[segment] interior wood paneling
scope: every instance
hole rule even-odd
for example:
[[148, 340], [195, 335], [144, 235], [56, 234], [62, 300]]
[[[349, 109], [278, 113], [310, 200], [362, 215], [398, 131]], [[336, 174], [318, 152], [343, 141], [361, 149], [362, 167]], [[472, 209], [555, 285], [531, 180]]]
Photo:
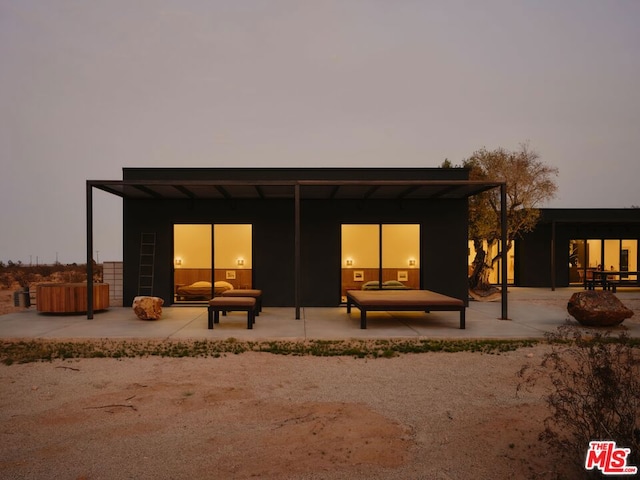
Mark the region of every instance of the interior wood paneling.
[[201, 268], [180, 268], [174, 270], [174, 281], [176, 288], [179, 286], [189, 285], [195, 282], [200, 281], [207, 281], [211, 282], [211, 269]]
[[[379, 268], [346, 268], [342, 270], [342, 284], [341, 295], [346, 295], [346, 290], [360, 290], [363, 284], [370, 281], [379, 281]], [[398, 271], [407, 272], [408, 280], [401, 282], [405, 285], [413, 289], [420, 289], [420, 270], [415, 268], [414, 269], [394, 268], [382, 268], [382, 281], [398, 280]], [[363, 281], [358, 281], [354, 280], [354, 272], [363, 272]]]
[[[215, 281], [225, 281], [231, 284], [236, 289], [252, 289], [252, 269], [215, 269]], [[227, 273], [228, 272], [235, 276], [235, 280], [234, 278], [228, 278]]]
[[[236, 288], [252, 288], [252, 269], [215, 269], [214, 281], [225, 281], [231, 284]], [[197, 281], [207, 281], [211, 282], [211, 269], [197, 268], [193, 269], [187, 268], [183, 268], [174, 270], [174, 281], [176, 288], [179, 286], [189, 285]], [[235, 275], [235, 279], [227, 278], [227, 272], [232, 272], [232, 275]]]

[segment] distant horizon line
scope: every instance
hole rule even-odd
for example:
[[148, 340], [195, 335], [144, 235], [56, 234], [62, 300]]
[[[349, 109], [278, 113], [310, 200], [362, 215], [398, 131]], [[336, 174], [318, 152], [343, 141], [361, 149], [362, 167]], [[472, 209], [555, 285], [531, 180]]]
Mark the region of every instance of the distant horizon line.
[[[69, 262], [64, 263], [57, 261], [51, 263], [49, 262], [24, 262], [20, 260], [14, 260], [10, 259], [8, 260], [0, 260], [0, 263], [6, 266], [10, 265], [18, 265], [28, 267], [49, 266], [64, 265], [62, 266], [82, 265], [86, 265], [86, 260]], [[114, 260], [105, 260], [100, 262], [96, 262], [97, 265], [114, 262], [122, 262], [122, 259], [118, 259]]]

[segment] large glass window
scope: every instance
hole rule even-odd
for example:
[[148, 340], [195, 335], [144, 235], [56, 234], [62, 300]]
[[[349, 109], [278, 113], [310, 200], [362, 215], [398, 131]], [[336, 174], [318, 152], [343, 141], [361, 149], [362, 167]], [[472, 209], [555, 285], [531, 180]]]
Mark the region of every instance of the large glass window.
[[620, 267], [620, 240], [604, 240], [604, 256], [603, 269], [614, 271], [619, 271]]
[[[638, 255], [637, 240], [621, 240], [620, 265], [620, 271], [622, 272], [637, 271], [638, 267]], [[638, 275], [624, 275], [622, 276], [636, 281]]]
[[344, 301], [347, 290], [358, 289], [401, 288], [420, 289], [420, 226], [416, 224], [359, 224], [344, 224], [342, 228], [342, 296]]
[[228, 283], [234, 287], [243, 289], [252, 288], [252, 224], [215, 224], [214, 229], [214, 251], [215, 281]]
[[583, 283], [584, 281], [586, 258], [586, 240], [571, 240], [569, 250], [569, 283]]
[[602, 240], [586, 240], [587, 248], [587, 261], [586, 265], [588, 270], [598, 269], [602, 269]]
[[214, 225], [175, 224], [174, 229], [174, 293], [176, 302], [186, 302], [207, 300], [229, 288], [252, 288], [252, 226], [244, 224]]
[[621, 280], [628, 279], [636, 280], [637, 274], [626, 274], [617, 272], [637, 272], [638, 266], [638, 241], [634, 239], [574, 239], [570, 241], [569, 260], [569, 284], [581, 284], [594, 278], [593, 271], [598, 270], [604, 270], [616, 272], [612, 278]]
[[[507, 253], [507, 283], [512, 285], [515, 281], [515, 258], [514, 260], [515, 241], [513, 241], [512, 246]], [[501, 284], [502, 268], [501, 270], [502, 261], [500, 258], [493, 266], [493, 268], [489, 275], [489, 282], [493, 284]], [[486, 258], [488, 263], [500, 253], [500, 248], [501, 242], [495, 242], [489, 246], [485, 240], [484, 243], [484, 248], [487, 254]], [[476, 252], [473, 241], [468, 241], [468, 272], [470, 277], [472, 271], [472, 264], [476, 256]]]

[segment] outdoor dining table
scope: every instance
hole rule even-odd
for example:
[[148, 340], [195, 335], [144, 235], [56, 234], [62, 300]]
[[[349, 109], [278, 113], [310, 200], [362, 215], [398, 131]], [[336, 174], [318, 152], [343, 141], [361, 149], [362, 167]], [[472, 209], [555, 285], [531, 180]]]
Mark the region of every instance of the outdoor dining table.
[[[588, 280], [586, 285], [587, 289], [592, 290], [598, 285], [601, 285], [603, 290], [611, 290], [615, 292], [617, 287], [623, 282], [632, 285], [640, 285], [638, 282], [638, 278], [639, 272], [635, 271], [624, 271], [602, 270], [592, 270], [593, 280]], [[628, 279], [629, 276], [635, 276], [635, 279]]]

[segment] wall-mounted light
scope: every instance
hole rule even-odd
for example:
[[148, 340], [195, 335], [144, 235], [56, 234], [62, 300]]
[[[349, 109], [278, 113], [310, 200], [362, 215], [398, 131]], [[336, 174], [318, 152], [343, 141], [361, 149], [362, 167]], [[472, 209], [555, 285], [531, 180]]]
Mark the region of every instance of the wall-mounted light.
[[353, 260], [349, 258], [348, 260], [347, 258], [345, 262], [346, 266], [352, 266], [353, 264]]
[[177, 266], [181, 266], [182, 264], [182, 259], [178, 257], [177, 256], [174, 260], [174, 264]]
[[238, 258], [237, 261], [237, 265], [240, 266], [244, 266], [244, 259], [242, 258]]
[[416, 260], [414, 259], [410, 259], [409, 258], [408, 263], [410, 267], [414, 267], [416, 264]]

